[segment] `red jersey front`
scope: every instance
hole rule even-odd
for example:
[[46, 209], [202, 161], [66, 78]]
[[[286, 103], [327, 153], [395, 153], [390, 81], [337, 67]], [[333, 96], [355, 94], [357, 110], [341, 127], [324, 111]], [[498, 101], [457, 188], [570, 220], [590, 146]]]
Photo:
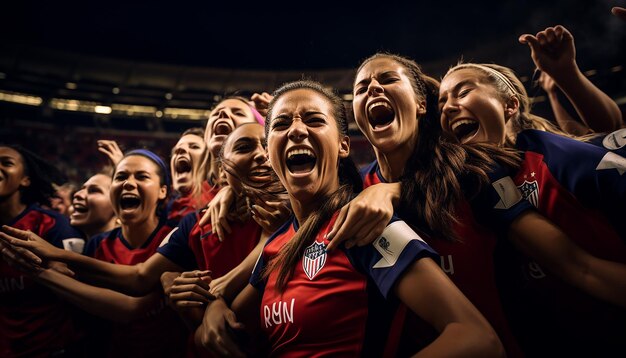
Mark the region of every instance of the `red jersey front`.
[[272, 272], [266, 280], [261, 276], [265, 266], [296, 233], [298, 225], [295, 219], [282, 227], [268, 242], [251, 278], [252, 285], [262, 291], [261, 316], [261, 326], [270, 339], [272, 356], [307, 357], [332, 356], [354, 356], [363, 355], [380, 356], [384, 351], [397, 302], [391, 291], [394, 284], [416, 260], [427, 257], [436, 257], [434, 251], [424, 242], [403, 222], [395, 219], [375, 242], [364, 247], [336, 250], [330, 253], [325, 252], [328, 242], [325, 237], [332, 227], [335, 217], [324, 225], [313, 242], [305, 249], [302, 257], [297, 264], [284, 292], [278, 292], [275, 286], [277, 271]]
[[[26, 275], [12, 268], [3, 261], [0, 261], [0, 357], [47, 357], [66, 348], [81, 337], [80, 331], [76, 326], [73, 316], [73, 308], [57, 298], [53, 292], [35, 282]], [[9, 223], [10, 226], [23, 230], [30, 230], [57, 247], [82, 252], [84, 241], [81, 234], [70, 226], [68, 220], [58, 213], [42, 209], [35, 204], [26, 209]]]
[[[145, 317], [126, 324], [113, 324], [110, 342], [105, 343], [109, 348], [108, 356], [114, 357], [121, 356], [182, 356], [185, 350], [187, 331], [178, 314], [166, 305], [164, 297], [158, 304], [151, 308]], [[89, 241], [86, 250], [86, 254], [100, 260], [123, 265], [134, 265], [145, 261], [153, 255], [166, 236], [171, 232], [174, 225], [170, 222], [161, 222], [141, 247], [134, 248], [124, 239], [121, 228], [117, 228], [109, 232], [97, 235]]]

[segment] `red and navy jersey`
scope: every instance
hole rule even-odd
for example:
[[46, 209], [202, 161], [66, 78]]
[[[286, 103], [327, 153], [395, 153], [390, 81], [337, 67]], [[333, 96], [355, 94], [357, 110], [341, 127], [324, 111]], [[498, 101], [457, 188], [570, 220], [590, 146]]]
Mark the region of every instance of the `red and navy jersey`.
[[[166, 305], [165, 298], [151, 308], [146, 316], [127, 324], [112, 324], [109, 340], [106, 345], [109, 349], [107, 356], [113, 357], [122, 356], [182, 356], [185, 350], [187, 333], [184, 325], [176, 313]], [[167, 221], [161, 221], [143, 245], [134, 249], [125, 239], [120, 228], [116, 228], [111, 231], [94, 236], [87, 244], [85, 254], [103, 261], [124, 265], [133, 265], [144, 262], [154, 254], [161, 243], [175, 226], [175, 222]]]
[[170, 220], [180, 221], [184, 217], [189, 214], [202, 209], [213, 199], [219, 190], [219, 188], [212, 186], [206, 181], [202, 185], [201, 193], [199, 198], [195, 198], [190, 196], [178, 196], [171, 199], [166, 208], [167, 215], [167, 219]]
[[258, 243], [262, 230], [260, 226], [251, 218], [245, 222], [231, 222], [232, 232], [223, 241], [219, 240], [217, 235], [212, 229], [210, 223], [200, 227], [197, 223], [200, 218], [200, 214], [195, 212], [185, 216], [168, 240], [156, 251], [161, 254], [187, 271], [196, 269], [205, 270], [210, 270], [213, 278], [218, 278], [229, 272], [245, 259]]
[[[626, 170], [626, 158], [615, 153], [593, 145], [546, 132], [534, 130], [525, 130], [518, 135], [517, 148], [525, 153], [523, 167], [514, 179], [526, 198], [543, 214], [549, 218], [586, 249], [593, 250], [595, 245], [601, 245], [595, 237], [614, 237], [616, 233], [610, 234], [611, 226], [626, 243], [626, 227], [624, 216], [626, 209]], [[616, 246], [610, 246], [605, 251], [615, 250]]]
[[[47, 357], [66, 348], [79, 339], [81, 335], [73, 317], [72, 307], [59, 300], [53, 292], [35, 282], [26, 275], [10, 267], [5, 261], [0, 261], [0, 357], [18, 357], [23, 356], [34, 357], [43, 356]], [[81, 252], [84, 244], [81, 233], [71, 227], [67, 218], [55, 212], [45, 210], [36, 205], [31, 205], [9, 223], [8, 225], [19, 229], [31, 231], [57, 247], [74, 251]]]
[[[457, 223], [453, 224], [456, 235], [460, 241], [454, 242], [427, 236], [423, 236], [430, 246], [440, 254], [437, 261], [453, 282], [487, 319], [498, 334], [509, 356], [519, 356], [521, 353], [507, 321], [497, 287], [495, 277], [494, 253], [498, 239], [496, 231], [481, 225], [475, 216], [473, 209], [468, 202], [462, 201], [456, 209]], [[521, 199], [521, 195], [514, 196], [517, 191], [510, 177], [503, 171], [494, 171], [491, 176], [492, 186], [485, 188], [478, 197], [483, 204], [495, 211], [491, 219], [497, 229], [506, 226], [524, 211], [530, 209], [530, 205]], [[381, 173], [376, 161], [361, 170], [364, 187], [386, 182]], [[407, 323], [413, 331], [427, 332], [428, 330], [418, 323], [414, 315], [409, 315]], [[424, 337], [413, 337], [420, 341], [424, 341]], [[496, 220], [499, 224], [495, 225]]]
[[402, 221], [394, 219], [379, 238], [370, 245], [348, 249], [344, 247], [329, 253], [325, 251], [329, 242], [325, 238], [336, 220], [336, 215], [321, 228], [314, 241], [305, 249], [283, 293], [277, 292], [275, 285], [277, 272], [271, 272], [266, 281], [261, 275], [266, 265], [297, 232], [299, 223], [294, 219], [288, 222], [269, 239], [252, 275], [251, 284], [262, 292], [261, 314], [261, 326], [269, 338], [272, 356], [306, 357], [327, 356], [355, 356], [362, 355], [381, 356], [385, 348], [394, 312], [398, 301], [391, 292], [394, 284], [417, 259], [437, 257], [436, 253], [414, 232]]
[[[626, 264], [626, 245], [624, 241], [624, 225], [617, 219], [624, 221], [626, 190], [626, 160], [614, 153], [593, 145], [541, 131], [529, 130], [519, 133], [517, 147], [524, 152], [524, 160], [514, 180], [526, 199], [536, 207], [540, 213], [562, 229], [576, 244], [596, 257]], [[529, 354], [590, 355], [606, 355], [600, 352], [626, 352], [626, 311], [592, 297], [558, 279], [531, 259], [520, 254], [511, 248], [505, 248], [506, 259], [501, 260], [509, 272], [503, 279], [503, 294], [508, 298], [511, 321], [519, 333], [520, 339]]]
[[175, 222], [171, 221], [161, 221], [157, 227], [150, 235], [141, 247], [133, 248], [126, 240], [123, 236], [122, 229], [118, 227], [108, 232], [103, 233], [93, 236], [88, 242], [84, 254], [88, 256], [112, 263], [127, 265], [133, 265], [144, 262], [154, 254], [165, 237], [176, 227]]

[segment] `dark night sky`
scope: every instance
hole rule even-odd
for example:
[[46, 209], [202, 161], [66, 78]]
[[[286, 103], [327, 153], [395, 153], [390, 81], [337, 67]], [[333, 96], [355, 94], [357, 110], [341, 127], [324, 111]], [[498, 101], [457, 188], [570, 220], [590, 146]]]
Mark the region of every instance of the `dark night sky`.
[[142, 61], [195, 66], [277, 70], [341, 68], [353, 68], [362, 59], [381, 49], [405, 55], [422, 62], [450, 59], [498, 43], [510, 44], [511, 51], [503, 51], [490, 60], [508, 65], [511, 56], [528, 56], [528, 51], [516, 43], [519, 33], [539, 31], [549, 25], [560, 23], [566, 25], [575, 35], [579, 57], [597, 66], [623, 64], [626, 45], [626, 24], [610, 15], [610, 8], [617, 5], [625, 6], [624, 1], [565, 1], [480, 1], [476, 2], [416, 1], [406, 4], [383, 1], [372, 3], [360, 1], [348, 6], [337, 0], [330, 6], [318, 1], [298, 1], [287, 7], [270, 6], [268, 1], [252, 6], [230, 0], [219, 3], [212, 1], [180, 2], [84, 1], [74, 7], [57, 1], [39, 3], [20, 1], [10, 7], [5, 3], [0, 22], [0, 41], [94, 55]]

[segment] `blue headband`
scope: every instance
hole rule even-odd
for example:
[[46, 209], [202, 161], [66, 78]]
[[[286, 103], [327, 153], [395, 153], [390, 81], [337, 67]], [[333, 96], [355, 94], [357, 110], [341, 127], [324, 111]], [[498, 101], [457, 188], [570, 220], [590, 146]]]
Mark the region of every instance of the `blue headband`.
[[132, 155], [140, 155], [146, 157], [156, 163], [161, 169], [164, 174], [165, 181], [165, 185], [167, 185], [167, 189], [169, 193], [169, 191], [171, 186], [171, 182], [170, 173], [166, 165], [162, 159], [156, 154], [151, 151], [144, 149], [135, 149], [125, 154], [125, 157]]

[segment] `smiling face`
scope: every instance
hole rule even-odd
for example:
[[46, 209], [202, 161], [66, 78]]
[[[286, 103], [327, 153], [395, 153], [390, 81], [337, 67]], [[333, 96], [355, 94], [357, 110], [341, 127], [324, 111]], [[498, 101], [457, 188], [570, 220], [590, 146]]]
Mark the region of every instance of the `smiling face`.
[[167, 195], [167, 187], [161, 184], [158, 165], [151, 160], [141, 155], [130, 155], [121, 160], [116, 168], [111, 185], [110, 198], [114, 209], [123, 224], [127, 225], [133, 223], [142, 222], [156, 215], [156, 211], [159, 201], [165, 199]]
[[505, 123], [518, 111], [507, 106], [498, 94], [493, 86], [484, 81], [485, 75], [477, 69], [471, 68], [463, 68], [450, 73], [441, 81], [439, 100], [439, 107], [441, 115], [441, 125], [444, 131], [452, 134], [462, 143], [488, 142], [501, 145], [505, 142]]
[[226, 99], [218, 104], [211, 112], [205, 130], [205, 140], [209, 150], [214, 157], [217, 158], [222, 145], [227, 136], [237, 127], [244, 123], [257, 122], [249, 106], [241, 100], [235, 99]]
[[271, 179], [271, 168], [269, 165], [266, 153], [264, 128], [259, 124], [255, 123], [251, 123], [240, 126], [226, 139], [222, 161], [224, 166], [228, 183], [238, 195], [242, 195], [242, 189], [241, 178], [247, 182], [262, 183], [268, 183]]
[[349, 137], [340, 135], [330, 101], [323, 95], [314, 90], [308, 89], [297, 89], [286, 92], [276, 99], [272, 108], [267, 141], [270, 160], [272, 167], [277, 174], [290, 196], [304, 206], [335, 191], [339, 187], [338, 170], [338, 164], [339, 158], [346, 158], [349, 153]]
[[384, 153], [390, 153], [402, 148], [410, 152], [417, 137], [418, 116], [425, 114], [425, 101], [417, 96], [405, 68], [393, 59], [386, 57], [381, 57], [368, 61], [359, 71], [355, 79], [353, 109], [356, 122], [361, 131], [375, 148]]
[[204, 153], [206, 149], [206, 144], [203, 138], [194, 134], [187, 134], [180, 138], [176, 145], [173, 147], [170, 164], [172, 175], [173, 184], [173, 189], [184, 195], [191, 192], [194, 184], [193, 175], [198, 172], [198, 169], [201, 165], [204, 158]]
[[20, 187], [25, 187], [30, 185], [30, 179], [26, 174], [22, 156], [14, 149], [7, 147], [0, 147], [0, 200], [3, 201], [6, 199], [15, 195], [20, 195], [19, 191]]
[[72, 203], [73, 211], [70, 217], [70, 224], [84, 231], [91, 231], [107, 225], [115, 215], [110, 197], [111, 177], [103, 174], [96, 174], [87, 180], [78, 191], [74, 194]]

